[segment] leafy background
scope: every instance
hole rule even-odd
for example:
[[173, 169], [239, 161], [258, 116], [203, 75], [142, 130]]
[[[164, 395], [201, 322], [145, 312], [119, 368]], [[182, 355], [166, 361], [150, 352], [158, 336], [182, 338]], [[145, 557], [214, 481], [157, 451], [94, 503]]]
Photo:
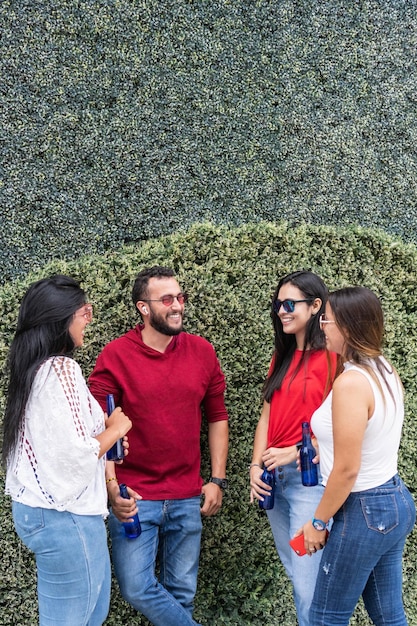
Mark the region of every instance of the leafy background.
[[[257, 507], [249, 504], [248, 464], [250, 460], [254, 433], [261, 407], [260, 392], [273, 348], [270, 299], [280, 276], [296, 268], [311, 269], [322, 275], [331, 289], [348, 284], [366, 284], [381, 296], [386, 319], [386, 353], [398, 369], [406, 391], [406, 418], [400, 454], [400, 472], [414, 493], [417, 456], [414, 422], [417, 406], [417, 298], [414, 278], [417, 265], [417, 251], [413, 243], [408, 245], [383, 233], [357, 227], [341, 228], [318, 226], [291, 227], [285, 224], [260, 223], [231, 227], [208, 224], [192, 226], [186, 233], [177, 233], [146, 242], [141, 246], [127, 246], [113, 254], [88, 256], [77, 261], [57, 261], [43, 269], [40, 276], [60, 271], [74, 276], [82, 282], [95, 306], [96, 314], [77, 357], [86, 375], [91, 371], [98, 353], [106, 342], [130, 328], [137, 320], [130, 296], [132, 281], [138, 267], [164, 262], [175, 269], [181, 285], [190, 293], [186, 321], [186, 330], [206, 336], [215, 346], [228, 382], [226, 401], [230, 417], [230, 447], [228, 473], [231, 483], [220, 514], [204, 521], [200, 572], [195, 616], [203, 625], [252, 626], [294, 626], [296, 620], [289, 582], [277, 557], [267, 519], [259, 514]], [[3, 572], [0, 582], [0, 626], [8, 626], [19, 616], [18, 624], [36, 624], [36, 590], [33, 560], [17, 539], [12, 527], [9, 502], [4, 502], [0, 508], [2, 534], [0, 538]], [[0, 288], [0, 363], [4, 363], [15, 325], [18, 304], [27, 285], [37, 274], [32, 273], [22, 281]], [[417, 536], [414, 530], [407, 542], [404, 558], [404, 599], [410, 626], [417, 626]], [[117, 583], [113, 581], [112, 605], [106, 626], [148, 623], [120, 598]], [[202, 438], [203, 463], [202, 474], [207, 480], [210, 471], [205, 432]], [[363, 608], [359, 605], [351, 622], [355, 626], [370, 625]], [[0, 405], [4, 403], [4, 388], [0, 388]]]
[[0, 204], [3, 221], [0, 236], [1, 281], [9, 280], [54, 258], [77, 258], [81, 254], [117, 250], [120, 244], [139, 241], [188, 228], [192, 223], [206, 221], [236, 225], [251, 221], [286, 220], [295, 225], [300, 223], [375, 226], [415, 243], [417, 230], [416, 189], [417, 10], [415, 0], [100, 0], [3, 0], [0, 4]]
[[[193, 296], [188, 308], [189, 330], [205, 335], [216, 345], [227, 375], [232, 441], [229, 473], [233, 480], [221, 516], [205, 522], [197, 613], [203, 624], [290, 626], [296, 624], [290, 587], [276, 555], [266, 520], [247, 504], [247, 465], [259, 409], [259, 394], [272, 344], [267, 302], [280, 275], [297, 267], [313, 268], [333, 287], [358, 282], [383, 293], [387, 319], [387, 349], [401, 373], [407, 392], [407, 419], [401, 453], [401, 470], [409, 485], [415, 482], [416, 448], [413, 436], [416, 358], [415, 297], [417, 219], [416, 200], [416, 82], [417, 6], [415, 0], [123, 0], [1, 0], [0, 7], [0, 359], [2, 365], [12, 336], [19, 300], [30, 280], [56, 270], [78, 275], [97, 303], [98, 316], [80, 359], [87, 375], [101, 346], [136, 321], [128, 307], [131, 279], [142, 266], [154, 261], [173, 264]], [[34, 564], [12, 530], [9, 501], [0, 502], [3, 575], [0, 584], [0, 625], [37, 624]], [[407, 544], [404, 565], [405, 599], [410, 626], [417, 626], [414, 533]], [[144, 623], [121, 599], [114, 584], [109, 626]], [[359, 606], [352, 623], [363, 626], [368, 620]]]

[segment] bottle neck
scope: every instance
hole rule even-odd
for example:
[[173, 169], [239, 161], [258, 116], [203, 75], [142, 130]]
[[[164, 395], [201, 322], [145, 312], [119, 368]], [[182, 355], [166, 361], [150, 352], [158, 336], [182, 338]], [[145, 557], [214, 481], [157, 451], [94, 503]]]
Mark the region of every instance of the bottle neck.
[[310, 442], [311, 440], [311, 434], [310, 427], [308, 423], [303, 423], [302, 428], [302, 439], [304, 444]]

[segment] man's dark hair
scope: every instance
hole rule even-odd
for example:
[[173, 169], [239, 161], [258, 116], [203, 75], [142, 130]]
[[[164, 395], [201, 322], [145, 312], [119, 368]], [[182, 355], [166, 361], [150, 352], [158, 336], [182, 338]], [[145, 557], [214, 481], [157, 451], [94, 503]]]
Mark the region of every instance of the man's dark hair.
[[149, 295], [148, 288], [149, 280], [152, 278], [170, 278], [175, 276], [174, 271], [170, 268], [156, 265], [149, 268], [146, 268], [138, 274], [135, 280], [132, 291], [132, 299], [135, 306], [138, 301], [146, 299]]

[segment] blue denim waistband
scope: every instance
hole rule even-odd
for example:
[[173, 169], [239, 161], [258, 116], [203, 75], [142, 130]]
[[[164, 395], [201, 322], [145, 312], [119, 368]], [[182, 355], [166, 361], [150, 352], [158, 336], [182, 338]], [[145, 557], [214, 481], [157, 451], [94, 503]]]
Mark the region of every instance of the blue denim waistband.
[[368, 494], [380, 490], [390, 490], [398, 488], [402, 485], [402, 481], [398, 473], [397, 473], [384, 483], [368, 489], [364, 490], [351, 492], [350, 495], [355, 496]]

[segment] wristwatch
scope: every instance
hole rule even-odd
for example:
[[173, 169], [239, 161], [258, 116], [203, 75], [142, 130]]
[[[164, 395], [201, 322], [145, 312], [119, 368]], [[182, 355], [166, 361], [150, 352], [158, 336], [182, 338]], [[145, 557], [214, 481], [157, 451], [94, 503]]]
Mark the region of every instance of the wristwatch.
[[217, 485], [223, 490], [227, 489], [229, 485], [229, 482], [227, 478], [219, 479], [221, 478], [211, 477], [209, 481]]
[[315, 529], [319, 531], [323, 531], [325, 530], [327, 526], [326, 522], [323, 521], [315, 518], [313, 516], [312, 520], [312, 524]]

